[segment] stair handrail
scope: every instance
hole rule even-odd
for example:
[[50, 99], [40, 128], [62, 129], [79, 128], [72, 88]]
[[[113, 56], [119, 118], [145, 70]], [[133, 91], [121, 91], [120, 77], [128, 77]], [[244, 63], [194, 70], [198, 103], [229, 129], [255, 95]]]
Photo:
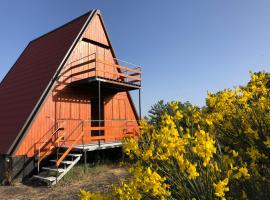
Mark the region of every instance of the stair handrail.
[[42, 146], [39, 146], [38, 151], [38, 172], [39, 174], [40, 166], [40, 162], [47, 156], [41, 157], [41, 149], [52, 140], [55, 134], [58, 133], [59, 130], [63, 129], [63, 127], [61, 127], [57, 124], [60, 123], [65, 123], [65, 121], [56, 121], [56, 124], [55, 124], [51, 127], [56, 126], [57, 126], [57, 128], [46, 141], [42, 142], [38, 142], [43, 144], [40, 145]]
[[83, 120], [70, 132], [73, 133], [80, 127], [82, 127], [81, 133], [79, 135], [71, 144], [58, 160], [56, 162], [56, 166], [57, 168], [60, 164], [65, 158], [72, 149], [81, 138], [83, 138], [84, 133], [83, 126]]
[[42, 142], [38, 142], [38, 143], [42, 143], [41, 147], [40, 145], [39, 148], [40, 150], [43, 146], [44, 148], [44, 145], [48, 143], [57, 132], [63, 128], [64, 127], [61, 127], [57, 124], [60, 123], [64, 123], [64, 124], [67, 122], [63, 121], [56, 121], [56, 125], [55, 123], [52, 127], [57, 126], [57, 128], [50, 136], [47, 140]]
[[[38, 147], [38, 149], [42, 149], [51, 139], [52, 141], [52, 137], [48, 138], [46, 141], [42, 142], [37, 142], [42, 144], [41, 145], [41, 146]], [[59, 127], [59, 128], [56, 129], [51, 136], [55, 135], [55, 132], [56, 134], [59, 130], [63, 129]], [[54, 126], [54, 125], [53, 124], [53, 126]]]

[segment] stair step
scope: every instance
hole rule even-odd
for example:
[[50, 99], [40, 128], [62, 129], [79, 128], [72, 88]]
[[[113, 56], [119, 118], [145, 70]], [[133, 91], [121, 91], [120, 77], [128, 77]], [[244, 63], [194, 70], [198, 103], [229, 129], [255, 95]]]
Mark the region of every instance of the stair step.
[[[78, 157], [82, 156], [82, 154], [69, 154], [66, 156]], [[59, 155], [63, 155], [63, 153], [59, 153]]]
[[45, 170], [57, 172], [61, 173], [65, 171], [66, 170], [62, 168], [58, 168], [58, 169], [55, 167], [42, 167], [43, 170]]
[[56, 177], [51, 176], [49, 177], [45, 177], [36, 175], [32, 176], [38, 179], [45, 180], [43, 181], [48, 181], [52, 182], [56, 180]]
[[[67, 164], [68, 164], [68, 165], [73, 163], [75, 161], [69, 161], [65, 160], [60, 163]], [[50, 160], [50, 162], [57, 162], [57, 160]]]

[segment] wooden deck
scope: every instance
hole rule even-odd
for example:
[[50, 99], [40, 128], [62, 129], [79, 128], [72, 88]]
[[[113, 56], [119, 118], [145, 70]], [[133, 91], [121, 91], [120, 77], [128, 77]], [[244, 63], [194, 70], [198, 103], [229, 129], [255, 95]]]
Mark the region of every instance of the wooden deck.
[[[78, 85], [84, 83], [89, 83], [97, 81], [107, 82], [108, 83], [124, 87], [122, 91], [128, 90], [137, 89], [141, 88], [141, 80], [142, 68], [139, 66], [122, 60], [116, 59], [112, 61], [108, 61], [98, 58], [103, 56], [97, 56], [97, 53], [93, 53], [84, 57], [71, 61], [64, 67], [64, 71], [60, 74], [58, 83], [59, 83], [58, 87], [62, 85], [70, 85], [68, 84]], [[124, 65], [120, 65], [120, 63]]]
[[[122, 142], [120, 141], [115, 141], [113, 142], [100, 142], [100, 145], [99, 143], [95, 143], [80, 145], [75, 145], [73, 148], [73, 150], [83, 150], [90, 151], [101, 150], [106, 149], [117, 148], [122, 146]], [[64, 148], [68, 148], [68, 146], [61, 146]]]

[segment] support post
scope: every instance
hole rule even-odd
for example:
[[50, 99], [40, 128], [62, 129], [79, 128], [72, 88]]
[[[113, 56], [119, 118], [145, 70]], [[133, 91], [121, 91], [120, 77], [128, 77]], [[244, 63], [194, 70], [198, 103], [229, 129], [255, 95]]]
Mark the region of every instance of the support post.
[[142, 116], [141, 115], [141, 87], [139, 90], [139, 117], [140, 121]]
[[[101, 87], [100, 82], [99, 80], [98, 83], [98, 109], [99, 115], [98, 113], [99, 117], [98, 116], [99, 124], [99, 136], [101, 136], [101, 129], [100, 131], [101, 123], [101, 92], [100, 85]], [[100, 148], [100, 139], [98, 143], [99, 145]]]
[[84, 148], [83, 152], [84, 150], [84, 173], [86, 173], [87, 163], [87, 152]]
[[[82, 135], [83, 150], [84, 158], [84, 173], [86, 173], [87, 161], [87, 152], [85, 148], [85, 146], [84, 135]], [[84, 132], [84, 121], [82, 120], [81, 124], [82, 122], [82, 132]]]
[[40, 159], [39, 161], [40, 157], [40, 148], [39, 146], [38, 153], [38, 175], [40, 172]]

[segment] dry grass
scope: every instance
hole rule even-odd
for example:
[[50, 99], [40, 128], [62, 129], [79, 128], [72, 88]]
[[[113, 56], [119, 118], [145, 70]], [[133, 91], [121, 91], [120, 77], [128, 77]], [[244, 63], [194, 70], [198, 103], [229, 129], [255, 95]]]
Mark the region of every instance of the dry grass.
[[110, 164], [105, 164], [103, 165], [99, 165], [92, 167], [88, 166], [85, 171], [84, 165], [75, 166], [57, 185], [50, 188], [45, 186], [40, 187], [28, 186], [20, 183], [13, 186], [0, 186], [0, 199], [2, 200], [8, 199], [39, 200], [43, 199], [50, 200], [58, 199], [63, 200], [71, 200], [78, 199], [79, 189], [85, 189], [92, 192], [109, 193], [111, 190], [111, 184], [119, 184], [120, 180], [127, 177], [128, 173], [126, 169], [118, 165]]

